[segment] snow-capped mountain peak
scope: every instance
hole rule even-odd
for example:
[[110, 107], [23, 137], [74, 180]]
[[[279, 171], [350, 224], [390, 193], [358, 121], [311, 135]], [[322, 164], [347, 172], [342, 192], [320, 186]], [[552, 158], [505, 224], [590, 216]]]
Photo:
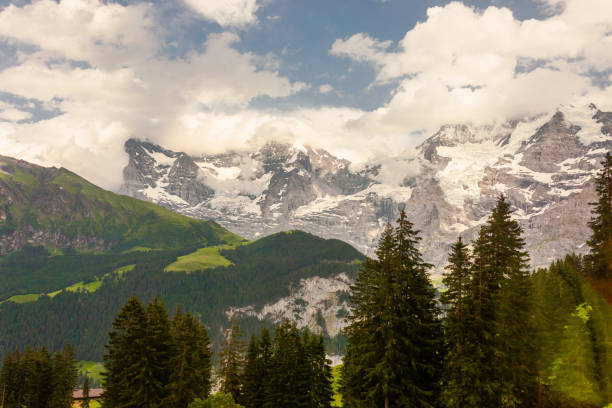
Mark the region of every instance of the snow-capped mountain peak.
[[592, 176], [597, 171], [602, 155], [612, 148], [612, 112], [604, 112], [592, 105], [561, 107], [551, 114], [485, 126], [462, 124], [445, 125], [405, 156], [369, 163], [354, 171], [350, 162], [318, 148], [270, 141], [256, 151], [192, 157], [145, 142], [130, 140], [125, 145], [131, 161], [124, 171], [124, 192], [164, 205], [176, 211], [196, 217], [213, 219], [234, 232], [252, 238], [285, 229], [301, 229], [325, 237], [343, 239], [369, 254], [383, 225], [396, 218], [400, 209], [405, 208], [424, 238], [422, 242], [425, 258], [440, 270], [444, 264], [449, 245], [460, 234], [469, 240], [485, 220], [498, 195], [504, 192], [516, 209], [515, 216], [521, 220], [534, 266], [544, 265], [567, 252], [581, 250], [578, 246], [588, 235], [586, 223], [590, 216], [589, 202], [593, 198]]

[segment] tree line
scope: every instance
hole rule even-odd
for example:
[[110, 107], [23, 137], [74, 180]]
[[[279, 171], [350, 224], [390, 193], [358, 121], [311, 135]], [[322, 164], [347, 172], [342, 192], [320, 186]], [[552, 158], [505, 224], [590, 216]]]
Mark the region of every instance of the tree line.
[[[362, 259], [362, 255], [347, 244], [334, 240], [326, 240], [301, 232], [289, 234], [276, 234], [230, 250], [224, 250], [223, 254], [233, 265], [208, 269], [204, 271], [165, 273], [164, 268], [185, 253], [177, 251], [152, 251], [133, 254], [116, 264], [108, 257], [107, 269], [99, 268], [101, 274], [106, 274], [102, 284], [95, 292], [62, 292], [53, 297], [43, 296], [37, 301], [20, 304], [12, 302], [0, 303], [0, 359], [13, 350], [43, 344], [51, 350], [59, 349], [67, 342], [73, 345], [78, 360], [101, 361], [105, 352], [106, 337], [99, 334], [111, 331], [113, 318], [133, 294], [144, 303], [152, 301], [156, 296], [163, 301], [169, 310], [174, 310], [180, 305], [208, 325], [214, 350], [223, 342], [223, 331], [216, 329], [227, 326], [226, 310], [231, 307], [249, 305], [259, 308], [271, 300], [290, 295], [290, 284], [311, 276], [329, 277], [344, 272], [351, 278], [355, 276], [360, 265], [352, 260]], [[245, 332], [258, 332], [264, 325], [273, 328], [271, 324], [249, 317], [238, 321]], [[339, 338], [334, 342], [326, 335], [326, 345], [337, 355], [345, 346]], [[114, 268], [135, 263], [131, 271], [122, 275], [111, 272]], [[69, 271], [72, 265], [58, 260], [53, 265], [63, 265], [63, 271]], [[88, 261], [76, 269], [88, 270], [91, 266]], [[91, 257], [91, 263], [103, 262], [103, 258]], [[14, 271], [18, 276], [23, 269], [18, 269]], [[52, 276], [55, 270], [45, 269]]]
[[77, 384], [78, 371], [73, 349], [67, 344], [63, 350], [50, 354], [45, 347], [38, 349], [27, 349], [22, 353], [16, 351], [7, 355], [4, 360], [0, 376], [0, 406], [4, 408], [19, 408], [23, 407], [34, 408], [68, 408], [72, 406], [73, 391]]
[[331, 368], [326, 356], [326, 351], [323, 337], [312, 333], [308, 330], [299, 330], [294, 322], [288, 321], [276, 326], [274, 338], [265, 327], [259, 336], [252, 335], [247, 349], [242, 341], [240, 327], [234, 324], [228, 336], [228, 340], [221, 351], [221, 391], [232, 396], [240, 404], [250, 408], [278, 408], [288, 407], [319, 408], [330, 407], [333, 396]]
[[[377, 259], [366, 259], [351, 289], [350, 299], [352, 310], [346, 332], [348, 341], [342, 375], [342, 389], [345, 406], [350, 408], [373, 407], [496, 407], [601, 406], [612, 401], [609, 373], [612, 369], [606, 359], [607, 324], [595, 326], [604, 319], [592, 317], [593, 308], [584, 298], [583, 278], [609, 280], [612, 276], [612, 156], [608, 153], [595, 180], [598, 197], [589, 226], [593, 232], [588, 242], [591, 252], [584, 258], [574, 256], [532, 275], [520, 225], [512, 219], [510, 206], [503, 194], [475, 240], [469, 246], [460, 237], [452, 247], [443, 279], [445, 289], [440, 298], [443, 314], [438, 308], [433, 287], [426, 272], [430, 266], [423, 261], [417, 247], [420, 238], [403, 210], [395, 227], [388, 225], [380, 238], [376, 252]], [[572, 385], [559, 386], [558, 376], [566, 367], [578, 366], [579, 355], [571, 363], [546, 349], [558, 345], [545, 343], [540, 324], [567, 339], [568, 344], [583, 344], [574, 339], [585, 333], [590, 366], [585, 381], [577, 382], [593, 392], [588, 395], [574, 393], [576, 400], [562, 398]], [[568, 313], [555, 317], [564, 324], [560, 327], [551, 311], [565, 296], [559, 294], [564, 289], [573, 296]], [[576, 326], [568, 339], [569, 322]], [[547, 293], [546, 285], [560, 291]], [[555, 360], [544, 364], [551, 354], [556, 356]], [[571, 353], [580, 354], [575, 348]]]
[[331, 368], [327, 359], [323, 337], [306, 330], [299, 330], [294, 323], [287, 322], [277, 326], [273, 339], [267, 329], [263, 329], [260, 336], [253, 335], [247, 349], [240, 327], [234, 323], [219, 354], [219, 369], [213, 374], [212, 351], [206, 327], [193, 316], [178, 309], [174, 317], [170, 319], [163, 304], [157, 298], [144, 307], [134, 296], [123, 307], [113, 322], [113, 329], [110, 333], [105, 362], [103, 406], [111, 408], [120, 407], [153, 407], [186, 408], [193, 403], [197, 406], [206, 402], [216, 377], [220, 384], [220, 391], [238, 404], [248, 407], [277, 408], [289, 407], [320, 408], [329, 407], [333, 396], [331, 385]]

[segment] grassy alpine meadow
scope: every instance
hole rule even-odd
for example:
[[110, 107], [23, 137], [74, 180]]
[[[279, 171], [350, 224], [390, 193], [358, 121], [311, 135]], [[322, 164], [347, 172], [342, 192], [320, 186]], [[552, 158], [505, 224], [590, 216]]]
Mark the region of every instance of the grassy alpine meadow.
[[221, 255], [219, 251], [235, 248], [231, 245], [219, 245], [221, 246], [216, 246], [201, 248], [192, 253], [179, 257], [177, 261], [165, 268], [165, 271], [170, 272], [177, 271], [190, 272], [212, 268], [232, 265], [233, 263]]
[[[91, 293], [97, 291], [102, 285], [104, 279], [114, 274], [115, 274], [118, 280], [126, 273], [134, 269], [135, 264], [132, 264], [121, 267], [110, 273], [105, 274], [101, 278], [95, 277], [93, 281], [86, 283], [82, 281], [76, 283], [59, 290], [54, 291], [46, 294], [48, 297], [53, 298], [63, 291], [73, 292], [77, 292], [81, 291]], [[24, 303], [37, 301], [42, 295], [40, 294], [25, 294], [23, 295], [15, 295], [1, 302], [0, 304], [5, 302]]]

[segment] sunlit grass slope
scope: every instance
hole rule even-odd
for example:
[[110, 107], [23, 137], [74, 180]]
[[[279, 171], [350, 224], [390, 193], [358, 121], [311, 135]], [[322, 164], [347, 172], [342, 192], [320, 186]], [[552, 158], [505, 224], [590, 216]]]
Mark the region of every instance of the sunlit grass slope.
[[225, 258], [220, 254], [220, 250], [234, 248], [229, 245], [224, 245], [220, 246], [201, 248], [192, 253], [178, 258], [178, 260], [164, 269], [169, 272], [178, 271], [190, 272], [212, 268], [220, 266], [227, 266], [232, 265], [232, 262]]

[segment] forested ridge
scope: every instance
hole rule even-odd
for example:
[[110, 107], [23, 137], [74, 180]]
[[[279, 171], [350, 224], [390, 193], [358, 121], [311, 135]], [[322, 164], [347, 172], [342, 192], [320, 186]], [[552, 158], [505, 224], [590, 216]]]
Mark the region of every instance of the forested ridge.
[[[354, 260], [362, 259], [362, 255], [350, 246], [340, 241], [323, 239], [298, 231], [288, 233], [279, 233], [235, 248], [222, 251], [223, 256], [232, 261], [232, 265], [191, 272], [164, 272], [164, 268], [188, 250], [178, 251], [158, 251], [120, 255], [128, 258], [122, 263], [135, 263], [134, 269], [120, 276], [111, 272], [95, 292], [75, 291], [64, 291], [51, 298], [43, 295], [38, 301], [20, 304], [12, 302], [0, 303], [0, 356], [14, 349], [43, 344], [54, 350], [68, 342], [74, 345], [76, 355], [79, 360], [101, 361], [104, 350], [104, 334], [110, 329], [112, 318], [133, 294], [146, 303], [157, 296], [172, 310], [181, 305], [211, 327], [220, 328], [227, 325], [226, 309], [249, 305], [262, 306], [271, 300], [289, 295], [289, 286], [304, 276], [328, 277], [343, 272], [353, 277], [360, 266]], [[268, 324], [255, 318], [245, 318], [241, 323], [246, 331], [258, 330]], [[216, 331], [211, 334], [214, 344], [220, 343], [221, 334]]]

